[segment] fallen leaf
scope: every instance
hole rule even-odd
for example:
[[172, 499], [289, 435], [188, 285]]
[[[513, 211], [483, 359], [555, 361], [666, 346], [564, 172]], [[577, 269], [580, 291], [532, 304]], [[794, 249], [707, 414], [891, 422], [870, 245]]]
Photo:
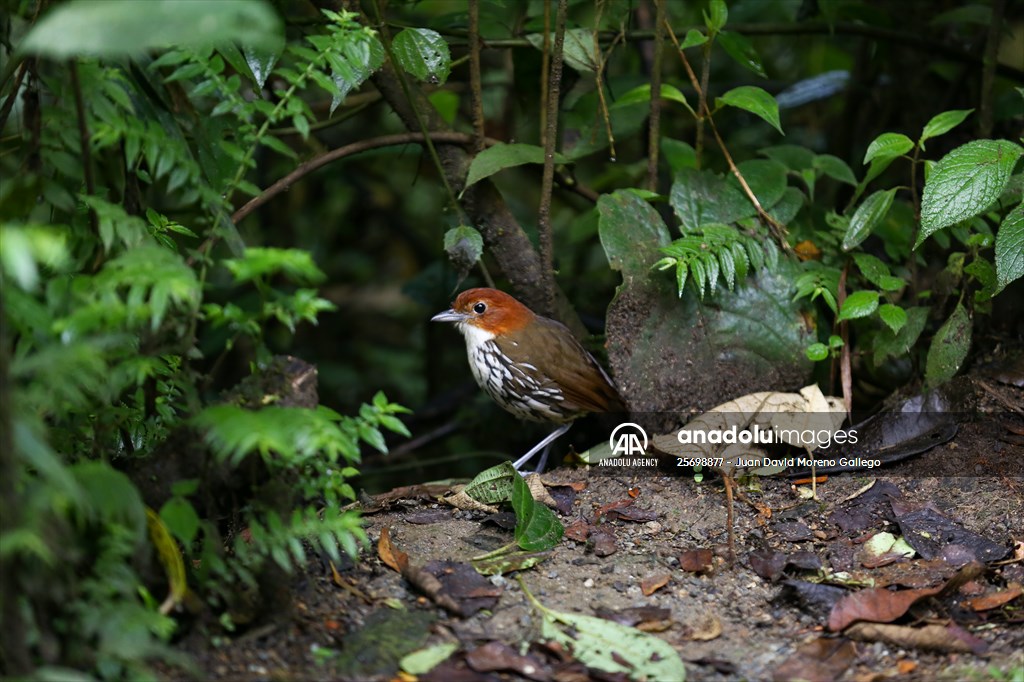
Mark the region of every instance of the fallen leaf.
[[949, 653], [973, 653], [981, 656], [988, 650], [988, 644], [954, 624], [949, 626], [934, 624], [917, 628], [908, 626], [872, 623], [857, 623], [843, 633], [852, 639], [863, 641], [879, 641], [905, 648], [919, 649]]
[[667, 585], [671, 577], [669, 573], [659, 574], [646, 577], [641, 582], [641, 589], [644, 596], [649, 596], [666, 585]]
[[408, 555], [393, 547], [390, 537], [390, 529], [384, 526], [381, 530], [380, 537], [378, 543], [378, 555], [382, 562], [400, 574], [408, 563]]
[[844, 638], [826, 638], [822, 637], [802, 645], [788, 658], [775, 669], [772, 679], [778, 682], [788, 682], [792, 680], [805, 680], [809, 682], [829, 682], [840, 678], [856, 659], [856, 644]]
[[713, 552], [709, 549], [689, 549], [683, 551], [678, 558], [680, 568], [685, 571], [696, 573], [702, 573], [710, 571], [713, 567]]
[[981, 611], [990, 610], [1001, 606], [1020, 597], [1024, 591], [1020, 586], [1015, 586], [1008, 589], [987, 594], [967, 600], [967, 604], [975, 611]]

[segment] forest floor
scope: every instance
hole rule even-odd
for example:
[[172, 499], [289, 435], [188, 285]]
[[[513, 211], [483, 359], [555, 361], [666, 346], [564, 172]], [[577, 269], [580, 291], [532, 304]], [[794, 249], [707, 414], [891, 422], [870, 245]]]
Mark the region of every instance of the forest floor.
[[[730, 564], [727, 547], [727, 504], [721, 479], [712, 476], [699, 483], [690, 474], [601, 475], [596, 469], [558, 468], [542, 477], [558, 504], [567, 535], [539, 564], [502, 578], [478, 578], [467, 566], [471, 558], [513, 541], [508, 516], [453, 509], [427, 494], [385, 497], [389, 502], [365, 516], [372, 547], [356, 563], [335, 567], [319, 560], [295, 578], [293, 611], [231, 637], [194, 629], [178, 645], [194, 658], [202, 678], [260, 680], [350, 679], [359, 680], [417, 679], [399, 670], [398, 660], [412, 652], [446, 642], [454, 653], [432, 670], [417, 677], [424, 680], [546, 680], [629, 679], [623, 674], [601, 673], [562, 647], [539, 643], [542, 619], [523, 588], [547, 609], [609, 618], [638, 628], [669, 643], [684, 661], [688, 680], [1021, 680], [1024, 675], [1024, 455], [1022, 418], [999, 406], [991, 415], [962, 425], [953, 439], [905, 462], [878, 470], [831, 475], [816, 487], [819, 500], [807, 499], [805, 487], [781, 478], [764, 478], [740, 487], [745, 498], [734, 505], [735, 561]], [[448, 610], [385, 564], [375, 550], [385, 528], [395, 549], [440, 578]], [[866, 555], [866, 540], [881, 530], [903, 535], [910, 529], [933, 541], [928, 558]], [[836, 608], [837, 598], [872, 590], [874, 599]], [[893, 623], [887, 628], [845, 627], [845, 618]], [[838, 634], [829, 630], [830, 618], [843, 620]]]

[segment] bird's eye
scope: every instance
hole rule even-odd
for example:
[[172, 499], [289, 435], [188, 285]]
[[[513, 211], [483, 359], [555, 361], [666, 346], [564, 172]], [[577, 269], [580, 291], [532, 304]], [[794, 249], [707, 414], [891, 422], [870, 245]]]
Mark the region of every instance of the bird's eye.
[[486, 304], [482, 302], [477, 302], [473, 307], [473, 311], [477, 314], [483, 314], [487, 308]]

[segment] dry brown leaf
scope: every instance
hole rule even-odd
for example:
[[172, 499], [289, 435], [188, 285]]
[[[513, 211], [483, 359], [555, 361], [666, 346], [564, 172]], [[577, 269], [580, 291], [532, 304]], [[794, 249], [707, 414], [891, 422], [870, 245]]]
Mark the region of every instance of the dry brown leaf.
[[644, 596], [649, 596], [666, 585], [667, 585], [671, 577], [667, 572], [663, 574], [658, 574], [646, 577], [641, 582], [641, 589]]

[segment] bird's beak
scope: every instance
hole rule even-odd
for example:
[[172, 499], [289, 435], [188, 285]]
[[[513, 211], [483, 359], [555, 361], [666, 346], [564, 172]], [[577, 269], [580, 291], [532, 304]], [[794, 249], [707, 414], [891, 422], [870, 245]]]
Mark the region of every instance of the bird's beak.
[[431, 321], [438, 322], [450, 322], [457, 323], [465, 321], [469, 316], [468, 314], [456, 311], [453, 308], [435, 315], [431, 319]]

